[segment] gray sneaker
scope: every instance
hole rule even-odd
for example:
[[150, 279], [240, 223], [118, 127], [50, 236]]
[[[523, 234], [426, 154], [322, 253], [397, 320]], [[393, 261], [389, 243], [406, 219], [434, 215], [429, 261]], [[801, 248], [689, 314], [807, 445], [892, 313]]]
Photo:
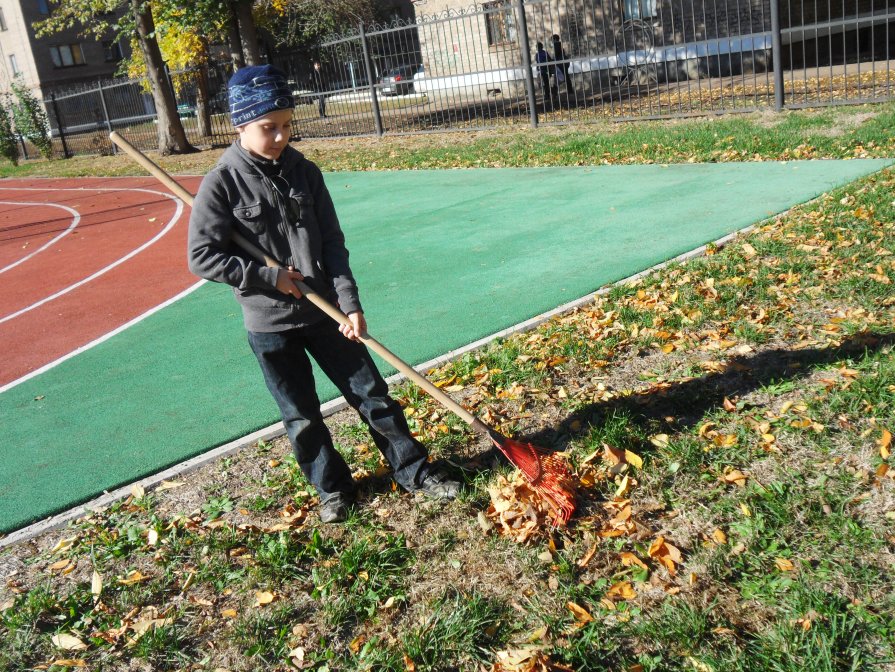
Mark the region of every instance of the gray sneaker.
[[319, 515], [321, 522], [325, 524], [340, 523], [345, 521], [353, 504], [353, 499], [344, 495], [336, 494], [319, 505]]
[[449, 500], [455, 499], [458, 496], [461, 486], [460, 482], [452, 479], [443, 471], [439, 470], [432, 470], [424, 479], [417, 490], [434, 499]]

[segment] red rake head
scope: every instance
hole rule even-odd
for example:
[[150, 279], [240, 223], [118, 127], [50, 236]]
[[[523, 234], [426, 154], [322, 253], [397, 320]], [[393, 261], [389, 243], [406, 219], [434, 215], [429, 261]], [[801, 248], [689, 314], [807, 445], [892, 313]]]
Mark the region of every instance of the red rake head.
[[492, 435], [492, 439], [499, 450], [506, 456], [508, 460], [520, 470], [535, 491], [543, 497], [554, 511], [556, 524], [566, 524], [575, 510], [575, 488], [571, 472], [563, 459], [554, 453], [530, 444], [503, 437], [498, 438]]

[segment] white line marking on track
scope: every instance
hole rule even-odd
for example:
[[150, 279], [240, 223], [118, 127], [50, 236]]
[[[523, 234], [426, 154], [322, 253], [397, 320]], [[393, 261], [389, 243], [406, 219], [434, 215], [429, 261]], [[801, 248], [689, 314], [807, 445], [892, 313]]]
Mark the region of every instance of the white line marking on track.
[[0, 201], [0, 205], [16, 205], [57, 207], [66, 210], [73, 215], [73, 220], [67, 229], [55, 237], [39, 248], [24, 257], [0, 270], [1, 274], [23, 263], [73, 231], [77, 226], [81, 218], [80, 213], [70, 207], [54, 203], [26, 202], [4, 201]]
[[65, 361], [78, 355], [98, 345], [142, 321], [150, 316], [193, 292], [208, 281], [200, 280], [189, 288], [115, 329], [83, 346], [79, 347], [71, 352], [9, 383], [0, 387], [0, 394], [12, 388], [57, 366]]
[[[150, 240], [104, 268], [58, 292], [15, 312], [0, 318], [0, 324], [26, 313], [62, 296], [95, 279], [127, 261], [153, 244], [170, 231], [177, 222], [183, 211], [183, 201], [172, 195], [153, 190], [143, 189], [134, 189], [130, 191], [141, 191], [166, 197], [174, 201], [176, 205], [176, 210], [173, 217], [163, 229]], [[122, 191], [119, 189], [112, 189], [102, 188], [88, 189], [81, 188], [77, 189], [59, 189], [55, 191]], [[35, 188], [23, 188], [23, 190], [42, 191]], [[0, 189], [15, 190], [14, 188], [1, 188]]]

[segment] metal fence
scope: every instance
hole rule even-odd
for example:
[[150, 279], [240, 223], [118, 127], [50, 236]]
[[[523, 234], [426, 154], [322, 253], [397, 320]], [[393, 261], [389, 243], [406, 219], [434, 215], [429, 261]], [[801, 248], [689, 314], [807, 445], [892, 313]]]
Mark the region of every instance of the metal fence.
[[[271, 60], [287, 71], [296, 96], [295, 131], [306, 138], [490, 128], [510, 124], [557, 124], [605, 119], [623, 120], [878, 101], [892, 98], [891, 54], [895, 33], [889, 26], [895, 17], [888, 0], [496, 0], [462, 8], [451, 0], [422, 0], [414, 22], [368, 27], [319, 45], [314, 55], [279, 53]], [[58, 93], [45, 102], [62, 152], [112, 152], [107, 131], [117, 129], [144, 149], [157, 145], [153, 101], [140, 82], [115, 81], [74, 92]], [[195, 119], [196, 85], [191, 73], [176, 73], [172, 80], [189, 139], [195, 144], [227, 145], [234, 137], [226, 111], [226, 65], [210, 69], [211, 133], [200, 137]]]

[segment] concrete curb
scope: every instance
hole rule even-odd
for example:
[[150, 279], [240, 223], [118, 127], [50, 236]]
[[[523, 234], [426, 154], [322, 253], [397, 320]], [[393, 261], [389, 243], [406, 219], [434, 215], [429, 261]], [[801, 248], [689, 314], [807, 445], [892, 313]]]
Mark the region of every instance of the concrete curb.
[[[188, 474], [220, 458], [231, 455], [261, 440], [266, 441], [281, 437], [285, 432], [282, 421], [228, 443], [148, 477], [105, 493], [97, 498], [51, 517], [15, 531], [0, 539], [0, 549], [35, 537], [60, 527], [71, 521], [128, 496], [136, 483], [148, 491], [165, 481]], [[535, 317], [418, 365], [414, 368], [421, 373], [457, 359], [465, 354], [478, 349], [497, 339], [532, 330], [556, 316], [592, 302], [594, 297], [606, 294], [614, 287], [633, 283], [670, 265], [687, 261], [704, 255], [708, 246], [721, 247], [738, 237], [748, 234], [763, 223], [786, 214], [787, 210], [670, 259]], [[325, 418], [349, 406], [342, 396], [322, 405], [321, 409]], [[389, 385], [404, 381], [404, 374], [396, 374], [386, 379]]]

